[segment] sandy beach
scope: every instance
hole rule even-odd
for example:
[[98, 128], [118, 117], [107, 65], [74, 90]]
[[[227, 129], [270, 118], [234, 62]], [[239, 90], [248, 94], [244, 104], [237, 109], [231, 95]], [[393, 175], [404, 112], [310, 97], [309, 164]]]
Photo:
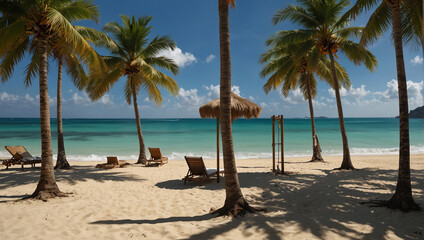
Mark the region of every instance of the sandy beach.
[[[63, 192], [71, 193], [68, 197], [52, 199], [47, 202], [30, 200], [16, 201], [33, 192], [39, 179], [39, 167], [33, 168], [27, 166], [23, 172], [18, 165], [6, 171], [3, 165], [0, 170], [0, 227], [1, 239], [222, 239], [424, 239], [424, 212], [416, 212], [404, 213], [383, 208], [373, 208], [359, 203], [368, 200], [390, 198], [394, 191], [397, 177], [398, 156], [379, 156], [353, 156], [352, 159], [357, 171], [332, 171], [341, 164], [341, 156], [325, 156], [326, 163], [308, 163], [308, 157], [286, 158], [286, 170], [291, 174], [283, 176], [276, 176], [271, 173], [272, 163], [270, 159], [237, 160], [240, 182], [243, 193], [252, 206], [266, 207], [267, 213], [249, 214], [241, 218], [217, 217], [209, 214], [211, 208], [218, 208], [223, 205], [225, 197], [224, 182], [217, 183], [213, 180], [203, 184], [191, 182], [184, 185], [182, 180], [188, 169], [184, 160], [174, 160], [161, 167], [146, 167], [139, 165], [107, 170], [94, 168], [98, 162], [70, 162], [74, 170], [63, 170], [55, 171], [58, 185]], [[413, 194], [417, 203], [424, 207], [424, 155], [412, 155], [411, 160]], [[216, 164], [214, 160], [206, 160], [206, 165], [213, 168]]]

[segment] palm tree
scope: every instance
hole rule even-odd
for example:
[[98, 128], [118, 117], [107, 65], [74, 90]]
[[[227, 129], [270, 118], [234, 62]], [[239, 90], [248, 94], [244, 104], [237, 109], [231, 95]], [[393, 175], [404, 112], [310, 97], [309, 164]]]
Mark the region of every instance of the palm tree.
[[291, 41], [300, 43], [298, 49], [299, 53], [306, 52], [313, 46], [317, 47], [322, 55], [328, 55], [331, 62], [332, 87], [335, 92], [341, 133], [343, 145], [343, 160], [340, 169], [353, 170], [354, 168], [351, 160], [347, 136], [346, 133], [341, 100], [339, 91], [340, 87], [337, 75], [335, 61], [334, 57], [337, 56], [338, 48], [350, 60], [357, 64], [363, 63], [369, 69], [373, 71], [377, 64], [377, 61], [374, 55], [358, 44], [348, 39], [352, 36], [358, 37], [361, 33], [362, 27], [345, 27], [350, 23], [345, 19], [340, 19], [341, 12], [351, 3], [347, 0], [298, 0], [301, 6], [290, 5], [278, 11], [273, 18], [273, 23], [276, 24], [287, 19], [294, 23], [301, 25], [305, 29], [286, 31], [280, 31], [275, 40], [277, 44]]
[[[371, 16], [364, 29], [364, 33], [361, 38], [361, 44], [366, 45], [377, 40], [382, 33], [389, 29], [390, 22], [392, 26], [392, 35], [394, 42], [396, 61], [397, 76], [398, 82], [400, 143], [399, 152], [399, 167], [397, 183], [395, 192], [391, 199], [387, 201], [376, 201], [376, 205], [386, 206], [393, 209], [400, 209], [404, 211], [415, 210], [421, 210], [420, 206], [415, 203], [412, 194], [410, 171], [410, 152], [409, 129], [409, 116], [406, 75], [403, 52], [403, 39], [410, 39], [408, 36], [423, 34], [423, 16], [420, 12], [422, 8], [422, 0], [421, 5], [415, 0], [360, 0], [345, 14], [345, 18], [358, 16], [364, 10], [368, 10], [378, 5], [376, 9]], [[408, 35], [408, 30], [414, 34]], [[422, 45], [423, 35], [420, 37]]]
[[[287, 97], [290, 90], [300, 89], [305, 99], [308, 100], [310, 113], [312, 133], [312, 139], [313, 153], [311, 162], [324, 161], [321, 155], [321, 150], [318, 138], [316, 134], [313, 106], [312, 100], [316, 97], [317, 92], [316, 85], [317, 84], [314, 73], [331, 84], [332, 79], [330, 70], [331, 66], [327, 58], [320, 54], [318, 50], [315, 46], [304, 56], [298, 57], [296, 44], [287, 43], [282, 46], [273, 44], [275, 38], [271, 38], [266, 44], [272, 47], [266, 51], [261, 57], [260, 62], [266, 64], [263, 68], [260, 74], [262, 78], [271, 75], [263, 87], [267, 95], [271, 89], [275, 90], [283, 83], [282, 91], [283, 95]], [[340, 83], [346, 88], [350, 87], [350, 83], [346, 70], [337, 64], [337, 72]]]
[[[52, 37], [51, 44], [53, 55], [58, 62], [57, 98], [57, 123], [58, 145], [57, 159], [55, 169], [69, 169], [71, 168], [66, 158], [63, 133], [62, 108], [62, 71], [64, 63], [68, 73], [72, 77], [72, 81], [79, 90], [83, 89], [87, 83], [88, 79], [82, 64], [83, 59], [77, 56], [71, 47], [62, 41], [61, 43], [57, 37]], [[105, 42], [110, 41], [107, 35], [92, 28], [80, 26], [74, 26], [75, 29], [88, 41], [98, 46], [102, 46]]]
[[[49, 48], [52, 54], [48, 53], [57, 60], [58, 64], [57, 96], [57, 123], [58, 145], [58, 151], [56, 165], [53, 169], [71, 169], [70, 165], [66, 158], [63, 134], [62, 111], [62, 80], [63, 64], [67, 68], [67, 72], [72, 78], [73, 83], [79, 90], [83, 89], [88, 79], [85, 72], [83, 65], [84, 60], [75, 53], [67, 43], [61, 41], [60, 37], [52, 36], [49, 40]], [[73, 26], [83, 37], [97, 45], [100, 45], [106, 41], [108, 41], [108, 36], [89, 27], [77, 26]], [[31, 62], [27, 65], [25, 82], [27, 87], [31, 85], [33, 77], [35, 77], [39, 64], [38, 58], [33, 57]], [[97, 13], [92, 17], [96, 17]], [[33, 48], [37, 48], [35, 44]], [[37, 57], [37, 54], [33, 55]]]
[[160, 86], [164, 88], [174, 95], [178, 94], [178, 84], [171, 78], [153, 67], [157, 67], [156, 66], [170, 71], [174, 74], [177, 74], [179, 70], [175, 62], [168, 58], [158, 55], [162, 51], [166, 49], [175, 49], [176, 43], [167, 36], [158, 37], [158, 35], [149, 42], [148, 37], [152, 28], [148, 25], [153, 17], [141, 17], [137, 19], [122, 15], [123, 26], [113, 22], [106, 24], [103, 29], [105, 32], [110, 33], [115, 37], [116, 42], [112, 40], [104, 44], [111, 52], [113, 56], [103, 57], [111, 71], [99, 76], [94, 76], [87, 87], [87, 91], [93, 100], [99, 99], [105, 93], [123, 76], [127, 76], [124, 92], [128, 104], [133, 103], [135, 113], [139, 143], [139, 157], [137, 163], [145, 163], [147, 159], [141, 127], [140, 119], [137, 100], [137, 95], [140, 89], [144, 88], [147, 92], [149, 98], [155, 101], [157, 105], [161, 104], [162, 98], [158, 86]]
[[259, 210], [250, 206], [244, 198], [240, 187], [233, 147], [232, 132], [231, 109], [231, 67], [229, 25], [229, 15], [228, 8], [230, 3], [235, 7], [235, 0], [218, 0], [219, 14], [219, 28], [220, 50], [220, 114], [221, 130], [223, 150], [225, 179], [226, 199], [223, 207], [214, 212], [220, 215], [228, 215], [237, 216], [245, 214], [246, 212], [253, 212]]
[[0, 1], [2, 17], [0, 21], [0, 55], [2, 59], [0, 66], [0, 74], [3, 82], [8, 80], [13, 72], [15, 66], [23, 57], [25, 53], [29, 51], [32, 55], [33, 59], [38, 58], [39, 65], [33, 68], [38, 70], [39, 78], [40, 104], [41, 149], [42, 157], [42, 161], [40, 178], [36, 189], [30, 197], [44, 200], [53, 197], [65, 195], [59, 189], [56, 183], [53, 167], [53, 158], [51, 140], [49, 101], [47, 82], [47, 66], [49, 42], [50, 38], [54, 36], [59, 37], [62, 42], [65, 42], [73, 48], [80, 56], [84, 56], [90, 60], [90, 66], [94, 69], [100, 69], [101, 62], [96, 56], [88, 42], [77, 32], [70, 22], [70, 20], [76, 20], [93, 19], [97, 15], [97, 9], [90, 0], [79, 0], [81, 1], [67, 0], [33, 1], [19, 0], [13, 1], [7, 0]]

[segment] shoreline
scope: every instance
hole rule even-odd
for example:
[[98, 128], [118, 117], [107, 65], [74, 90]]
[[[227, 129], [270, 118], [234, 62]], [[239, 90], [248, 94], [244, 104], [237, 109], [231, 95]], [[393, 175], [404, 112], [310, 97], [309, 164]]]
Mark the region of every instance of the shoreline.
[[[367, 158], [379, 156], [396, 157], [400, 156], [398, 154], [351, 154], [351, 158]], [[98, 164], [104, 162], [101, 160], [68, 160], [68, 162], [73, 163], [94, 163]], [[272, 158], [255, 158], [257, 157], [249, 158], [242, 158], [238, 159], [236, 156], [236, 161], [241, 160], [251, 161], [260, 160], [262, 161], [267, 160], [272, 161]], [[285, 159], [306, 159], [310, 157], [310, 155], [304, 155], [300, 156], [285, 156]], [[413, 157], [422, 158], [424, 161], [424, 153], [411, 153], [410, 155], [411, 159]], [[342, 154], [338, 154], [336, 155], [322, 155], [323, 159], [330, 158], [335, 158], [343, 156]], [[119, 160], [123, 160], [127, 161], [131, 163], [133, 162], [137, 162], [137, 159], [120, 159], [119, 157]], [[214, 158], [204, 158], [203, 156], [203, 160], [208, 161], [216, 161], [216, 157]], [[183, 158], [180, 158], [176, 159], [169, 159], [169, 161], [185, 161], [185, 159]], [[220, 159], [222, 162], [223, 158], [221, 154]], [[104, 161], [106, 161], [106, 156], [105, 154]], [[111, 155], [106, 155], [109, 156], [113, 156]], [[189, 156], [193, 156], [191, 155], [186, 155]], [[356, 159], [352, 159], [353, 161]], [[276, 160], [277, 162], [277, 157]]]

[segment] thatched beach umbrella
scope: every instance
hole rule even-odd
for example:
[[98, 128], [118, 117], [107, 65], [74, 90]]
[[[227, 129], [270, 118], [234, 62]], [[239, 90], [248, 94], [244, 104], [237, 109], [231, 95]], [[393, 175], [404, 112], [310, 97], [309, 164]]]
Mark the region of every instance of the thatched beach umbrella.
[[[231, 117], [233, 122], [235, 119], [244, 117], [248, 119], [253, 118], [258, 118], [261, 112], [261, 108], [256, 104], [233, 93], [231, 93]], [[217, 168], [218, 172], [217, 175], [217, 182], [219, 182], [219, 128], [220, 106], [220, 99], [216, 99], [203, 105], [199, 109], [200, 116], [203, 118], [217, 118]]]

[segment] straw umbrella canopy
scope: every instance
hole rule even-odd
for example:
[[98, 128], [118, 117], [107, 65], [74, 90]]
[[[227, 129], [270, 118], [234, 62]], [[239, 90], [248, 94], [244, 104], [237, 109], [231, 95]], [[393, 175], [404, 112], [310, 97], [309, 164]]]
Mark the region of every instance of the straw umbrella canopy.
[[[259, 117], [262, 109], [256, 104], [233, 93], [231, 93], [231, 118], [233, 122], [236, 118], [241, 118], [243, 117], [247, 119]], [[199, 108], [199, 111], [201, 118], [217, 118], [217, 180], [219, 183], [219, 128], [220, 106], [220, 99], [216, 99], [205, 104]]]

